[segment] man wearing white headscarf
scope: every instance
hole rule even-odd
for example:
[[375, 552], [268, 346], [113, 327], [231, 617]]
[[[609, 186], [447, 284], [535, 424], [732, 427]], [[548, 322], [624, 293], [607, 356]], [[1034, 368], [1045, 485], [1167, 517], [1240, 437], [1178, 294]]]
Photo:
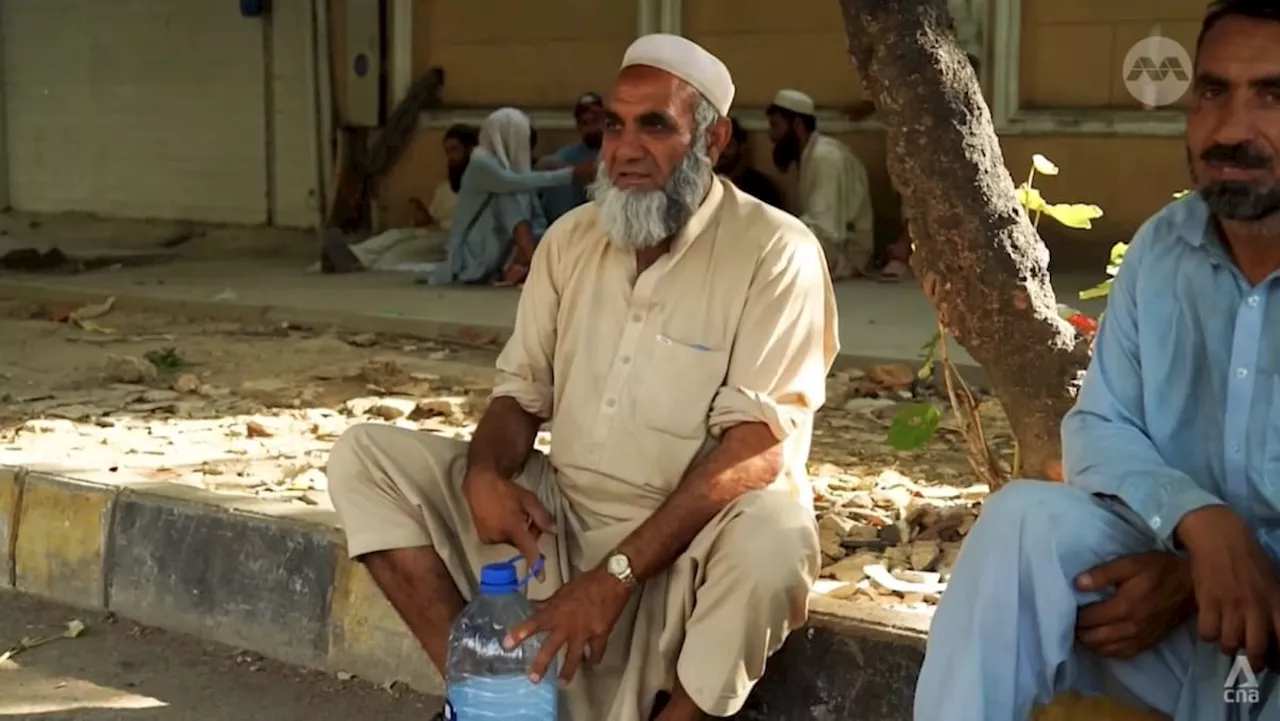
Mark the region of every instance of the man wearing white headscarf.
[[594, 171], [594, 164], [548, 171], [532, 171], [531, 127], [526, 114], [514, 108], [502, 108], [491, 114], [480, 127], [479, 141], [461, 181], [451, 226], [447, 262], [422, 281], [434, 285], [463, 283], [520, 282], [527, 271], [535, 246], [547, 226], [537, 192], [544, 188], [568, 185], [576, 178], [589, 177]]
[[766, 112], [770, 126], [770, 137], [774, 144], [773, 162], [779, 171], [786, 172], [794, 165], [799, 165], [799, 192], [797, 213], [823, 243], [833, 280], [840, 280], [865, 274], [874, 254], [874, 223], [868, 176], [865, 166], [843, 142], [817, 131], [815, 103], [809, 96], [797, 90], [781, 90]]
[[[572, 721], [683, 721], [739, 712], [769, 657], [806, 618], [808, 594], [821, 560], [806, 469], [814, 414], [825, 400], [825, 377], [838, 350], [836, 306], [821, 245], [802, 222], [741, 192], [712, 170], [729, 137], [733, 84], [725, 64], [687, 38], [649, 34], [630, 46], [605, 106], [606, 124], [593, 202], [571, 211], [552, 225], [537, 252], [520, 301], [514, 333], [498, 360], [498, 377], [491, 401], [470, 443], [381, 425], [354, 426], [335, 445], [328, 464], [331, 494], [346, 531], [349, 554], [362, 561], [438, 667], [445, 663], [448, 628], [474, 590], [479, 566], [517, 548], [529, 562], [543, 556], [546, 573], [529, 587], [531, 598], [544, 600], [534, 618], [510, 631], [509, 646], [546, 634], [530, 676], [545, 683], [560, 652], [563, 708]], [[554, 427], [549, 457], [532, 449], [539, 428], [549, 420]]]

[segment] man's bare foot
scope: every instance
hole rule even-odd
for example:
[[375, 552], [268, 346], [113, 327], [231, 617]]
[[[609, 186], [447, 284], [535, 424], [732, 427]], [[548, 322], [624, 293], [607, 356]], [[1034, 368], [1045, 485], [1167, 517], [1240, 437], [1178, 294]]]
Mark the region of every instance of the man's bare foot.
[[494, 284], [500, 287], [518, 286], [523, 284], [527, 277], [529, 271], [528, 267], [517, 263], [512, 263], [505, 271], [502, 280]]
[[905, 281], [913, 278], [912, 270], [908, 264], [899, 260], [890, 260], [877, 276], [877, 280], [888, 283]]

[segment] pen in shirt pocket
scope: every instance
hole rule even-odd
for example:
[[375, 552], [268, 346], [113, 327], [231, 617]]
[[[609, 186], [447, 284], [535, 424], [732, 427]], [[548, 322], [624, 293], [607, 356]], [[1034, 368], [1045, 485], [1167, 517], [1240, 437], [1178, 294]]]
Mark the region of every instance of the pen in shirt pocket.
[[667, 336], [662, 334], [657, 334], [657, 340], [662, 343], [669, 345], [677, 345], [703, 352], [710, 351], [710, 347], [700, 344], [687, 344], [676, 341]]

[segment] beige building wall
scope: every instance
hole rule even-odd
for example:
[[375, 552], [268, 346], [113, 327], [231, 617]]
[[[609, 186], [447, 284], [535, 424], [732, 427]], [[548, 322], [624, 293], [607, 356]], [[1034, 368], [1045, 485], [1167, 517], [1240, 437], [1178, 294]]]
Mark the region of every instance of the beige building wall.
[[1125, 88], [1122, 66], [1129, 49], [1143, 38], [1158, 34], [1177, 40], [1192, 54], [1207, 2], [1204, 0], [1023, 0], [1021, 12], [1020, 106], [1027, 109], [1088, 108], [1140, 109], [1140, 105]]
[[605, 3], [562, 0], [417, 0], [414, 7], [413, 71], [416, 76], [433, 66], [444, 67], [447, 77], [444, 98], [449, 106], [476, 107], [511, 105], [526, 108], [568, 108], [576, 97], [587, 90], [604, 91], [614, 75], [625, 49], [636, 35], [637, 11], [635, 0], [611, 0]]
[[811, 95], [818, 105], [826, 107], [847, 107], [862, 97], [861, 83], [849, 60], [839, 3], [828, 0], [685, 0], [682, 33], [721, 58], [729, 68], [737, 86], [736, 107], [742, 109], [762, 109], [768, 105], [779, 88], [798, 88]]
[[[454, 107], [515, 105], [529, 109], [561, 109], [567, 125], [570, 102], [585, 88], [607, 89], [626, 45], [636, 34], [636, 13], [632, 0], [620, 3], [612, 13], [563, 0], [549, 0], [540, 15], [514, 9], [495, 25], [505, 3], [518, 8], [518, 0], [471, 0], [465, 3], [419, 0], [415, 8], [415, 73], [436, 63], [449, 70], [448, 103]], [[1111, 132], [1089, 136], [1068, 130], [1029, 135], [1025, 130], [1001, 134], [1006, 163], [1016, 184], [1025, 178], [1033, 153], [1044, 153], [1063, 168], [1060, 177], [1040, 178], [1036, 184], [1052, 202], [1095, 202], [1107, 213], [1091, 231], [1072, 231], [1042, 221], [1041, 233], [1050, 247], [1055, 268], [1098, 268], [1100, 273], [1112, 243], [1127, 240], [1141, 223], [1188, 184], [1182, 138]], [[1193, 48], [1205, 0], [1071, 0], [1022, 0], [1019, 75], [1020, 109], [1097, 109], [1099, 119], [1137, 106], [1123, 87], [1120, 65], [1130, 45], [1156, 28]], [[847, 59], [838, 4], [825, 0], [796, 0], [778, 4], [767, 0], [685, 0], [681, 31], [725, 59], [739, 87], [735, 114], [759, 128], [763, 109], [779, 86], [801, 86], [826, 108], [847, 106], [861, 97], [860, 84]], [[413, 219], [409, 198], [427, 199], [444, 176], [440, 128], [420, 130], [404, 160], [382, 184], [380, 198], [384, 218], [394, 225]], [[834, 132], [865, 161], [871, 176], [881, 242], [899, 233], [900, 208], [885, 167], [882, 131]], [[539, 128], [541, 153], [573, 140], [572, 130]], [[772, 174], [768, 138], [754, 131], [751, 141], [757, 168]], [[574, 40], [582, 27], [601, 28], [591, 40]], [[570, 46], [592, 62], [567, 61]], [[509, 65], [492, 63], [496, 56], [519, 59]], [[534, 51], [539, 43], [549, 47], [541, 57]]]

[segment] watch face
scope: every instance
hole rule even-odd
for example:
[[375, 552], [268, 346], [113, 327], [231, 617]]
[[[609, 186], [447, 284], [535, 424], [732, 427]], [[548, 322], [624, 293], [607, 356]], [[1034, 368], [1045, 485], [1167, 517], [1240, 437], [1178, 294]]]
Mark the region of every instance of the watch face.
[[629, 569], [629, 562], [625, 555], [619, 554], [615, 554], [608, 559], [606, 566], [609, 573], [616, 576], [626, 573]]

